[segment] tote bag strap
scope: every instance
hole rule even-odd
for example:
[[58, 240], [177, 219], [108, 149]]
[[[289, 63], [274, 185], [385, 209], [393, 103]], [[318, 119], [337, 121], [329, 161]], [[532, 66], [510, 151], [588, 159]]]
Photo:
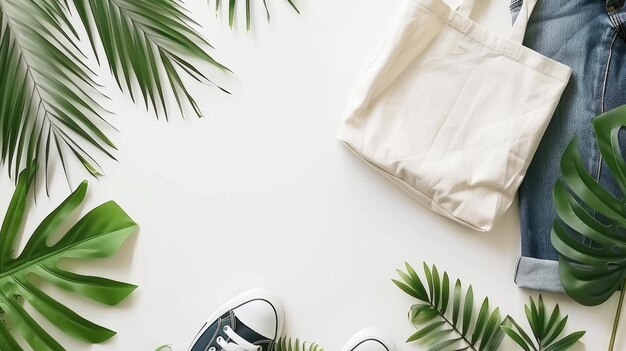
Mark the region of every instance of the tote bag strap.
[[513, 41], [517, 43], [522, 44], [530, 17], [536, 5], [538, 0], [523, 0], [522, 6], [515, 22], [513, 26], [510, 38]]
[[[538, 0], [524, 0], [521, 9], [513, 26], [512, 31], [509, 39], [517, 43], [522, 44], [526, 30], [527, 24], [532, 13]], [[457, 9], [458, 12], [464, 16], [469, 18], [470, 17], [475, 4], [476, 0], [463, 0]]]

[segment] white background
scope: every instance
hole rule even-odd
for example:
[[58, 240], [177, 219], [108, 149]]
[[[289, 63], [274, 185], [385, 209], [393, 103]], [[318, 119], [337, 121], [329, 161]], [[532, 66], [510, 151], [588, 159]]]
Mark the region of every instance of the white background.
[[[172, 117], [169, 122], [159, 121], [119, 92], [111, 79], [103, 79], [113, 103], [106, 105], [117, 114], [109, 118], [121, 132], [110, 131], [119, 149], [117, 163], [100, 157], [107, 176], [90, 182], [90, 190], [83, 212], [113, 198], [142, 226], [114, 258], [75, 266], [81, 273], [94, 273], [137, 284], [141, 287], [119, 307], [109, 309], [55, 289], [47, 289], [88, 318], [120, 332], [110, 342], [94, 346], [78, 343], [49, 327], [69, 350], [151, 350], [167, 342], [184, 351], [200, 326], [216, 307], [240, 292], [257, 287], [271, 288], [282, 298], [286, 309], [288, 334], [321, 343], [328, 350], [339, 350], [347, 339], [360, 328], [375, 326], [387, 331], [399, 350], [423, 350], [419, 345], [403, 343], [413, 330], [405, 316], [413, 301], [390, 282], [405, 260], [418, 267], [424, 260], [473, 285], [477, 299], [486, 295], [505, 312], [524, 322], [523, 307], [530, 293], [516, 288], [513, 277], [519, 250], [518, 213], [515, 204], [490, 234], [475, 233], [427, 211], [355, 157], [334, 138], [348, 94], [382, 45], [385, 33], [400, 4], [400, 0], [295, 0], [303, 14], [297, 16], [283, 0], [268, 0], [273, 16], [271, 25], [265, 22], [260, 0], [252, 1], [257, 10], [251, 34], [245, 34], [242, 15], [235, 30], [229, 32], [224, 14], [216, 16], [205, 0], [186, 1], [194, 19], [205, 26], [202, 31], [217, 49], [210, 52], [236, 72], [232, 75], [209, 73], [233, 94], [229, 96], [207, 86], [192, 85], [206, 119]], [[583, 343], [574, 350], [603, 350], [607, 346], [616, 298], [597, 308], [580, 307], [563, 296], [545, 295], [548, 305], [558, 302], [570, 318], [567, 331], [588, 330]], [[26, 234], [70, 192], [62, 177], [53, 177], [50, 198], [40, 193], [25, 228]], [[484, 1], [476, 16], [485, 26], [504, 35], [511, 24], [506, 1]], [[3, 176], [0, 181], [1, 211], [5, 210], [14, 186]], [[71, 172], [72, 187], [76, 187], [84, 175], [80, 170]], [[622, 334], [617, 349], [626, 348], [626, 334]], [[106, 68], [99, 68], [102, 77], [108, 77]]]

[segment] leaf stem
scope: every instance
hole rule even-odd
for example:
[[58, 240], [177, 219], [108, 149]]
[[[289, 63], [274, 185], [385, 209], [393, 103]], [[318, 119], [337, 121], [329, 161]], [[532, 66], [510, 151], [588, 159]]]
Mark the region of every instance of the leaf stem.
[[609, 351], [613, 351], [614, 349], [615, 341], [618, 327], [620, 319], [623, 306], [624, 300], [626, 293], [626, 281], [622, 284], [618, 305], [616, 311], [612, 332], [609, 345]]
[[461, 338], [465, 343], [467, 343], [469, 348], [474, 351], [478, 351], [470, 341], [459, 331], [453, 323], [446, 318], [445, 314], [440, 311], [439, 310], [431, 301], [427, 301], [438, 313], [444, 320], [446, 323], [450, 325], [453, 329]]

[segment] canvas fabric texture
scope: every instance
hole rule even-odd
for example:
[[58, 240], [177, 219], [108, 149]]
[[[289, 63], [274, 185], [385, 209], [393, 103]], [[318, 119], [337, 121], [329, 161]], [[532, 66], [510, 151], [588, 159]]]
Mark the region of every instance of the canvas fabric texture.
[[570, 68], [521, 45], [528, 21], [537, 0], [525, 1], [509, 36], [504, 37], [489, 31], [470, 19], [474, 1], [467, 0], [454, 10], [442, 0], [406, 0], [388, 35], [384, 48], [362, 78], [350, 99], [338, 136], [353, 152], [426, 207], [465, 226], [480, 231], [489, 231], [497, 220], [510, 206], [571, 74]]

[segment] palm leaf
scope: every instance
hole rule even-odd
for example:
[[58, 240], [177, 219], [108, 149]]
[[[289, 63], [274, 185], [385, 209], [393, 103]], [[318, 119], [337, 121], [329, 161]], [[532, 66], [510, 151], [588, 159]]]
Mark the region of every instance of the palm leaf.
[[562, 334], [567, 322], [568, 316], [561, 317], [558, 303], [554, 308], [549, 316], [545, 313], [545, 305], [541, 294], [536, 304], [531, 296], [529, 304], [525, 305], [527, 320], [531, 328], [535, 342], [515, 320], [508, 316], [501, 328], [516, 344], [526, 351], [563, 351], [572, 347], [586, 333], [583, 331], [576, 332], [559, 339]]
[[[484, 299], [478, 313], [474, 313], [473, 290], [471, 286], [465, 291], [465, 299], [462, 298], [462, 283], [457, 278], [452, 296], [452, 313], [448, 310], [450, 295], [450, 285], [448, 273], [444, 272], [442, 279], [436, 266], [423, 265], [428, 291], [422, 280], [411, 266], [405, 263], [406, 272], [397, 270], [401, 280], [392, 280], [400, 289], [421, 302], [412, 306], [409, 315], [411, 322], [416, 326], [417, 330], [413, 335], [409, 337], [408, 342], [419, 341], [427, 346], [433, 351], [460, 350], [481, 350], [490, 351], [497, 350], [505, 334], [500, 328], [502, 321], [498, 308], [490, 309], [488, 299]], [[462, 314], [462, 318], [458, 317]]]
[[146, 107], [167, 118], [169, 114], [166, 103], [168, 93], [173, 95], [182, 114], [184, 109], [182, 104], [186, 101], [200, 118], [203, 114], [181, 79], [181, 71], [198, 81], [214, 85], [212, 81], [189, 61], [190, 58], [200, 60], [223, 70], [229, 70], [206, 52], [203, 46], [210, 46], [193, 26], [194, 22], [178, 0], [74, 0], [79, 15], [87, 31], [91, 43], [97, 55], [97, 38], [100, 41], [112, 73], [116, 79], [120, 89], [127, 91], [135, 102], [135, 95], [140, 94]]
[[[228, 1], [228, 10], [229, 24], [230, 28], [233, 28], [237, 4], [237, 0], [224, 0], [224, 2]], [[245, 0], [246, 31], [250, 31], [251, 27], [251, 16], [252, 12], [251, 5], [252, 7], [251, 0]], [[268, 23], [271, 19], [270, 12], [267, 4], [267, 0], [262, 0], [263, 6], [265, 10]], [[215, 12], [219, 11], [222, 3], [222, 0], [216, 0], [215, 1]], [[300, 13], [293, 0], [286, 0], [291, 6], [298, 14]]]
[[96, 161], [85, 151], [86, 147], [97, 150], [113, 158], [110, 150], [116, 148], [101, 129], [107, 124], [101, 117], [104, 111], [98, 101], [97, 85], [91, 77], [91, 71], [83, 62], [82, 54], [75, 45], [77, 38], [67, 16], [67, 10], [60, 1], [42, 0], [3, 0], [0, 4], [0, 111], [0, 163], [8, 165], [9, 174], [15, 177], [26, 160], [35, 160], [44, 167], [47, 176], [49, 160], [54, 153], [58, 154], [64, 169], [68, 153], [79, 160], [93, 176], [100, 175], [100, 168]]
[[0, 307], [5, 314], [10, 328], [0, 322], [0, 350], [22, 350], [12, 335], [19, 332], [34, 350], [65, 350], [31, 315], [22, 304], [27, 303], [61, 331], [77, 339], [91, 343], [100, 343], [114, 336], [115, 332], [85, 319], [41, 290], [38, 281], [44, 281], [68, 291], [110, 306], [119, 304], [135, 290], [136, 286], [99, 277], [81, 275], [61, 269], [57, 263], [62, 259], [90, 259], [108, 257], [114, 254], [137, 226], [117, 204], [110, 202], [100, 205], [82, 218], [55, 243], [49, 244], [50, 238], [83, 201], [87, 190], [87, 185], [85, 181], [40, 224], [30, 237], [22, 252], [15, 259], [13, 254], [19, 229], [24, 219], [27, 196], [35, 174], [34, 167], [20, 173], [15, 192], [12, 198], [0, 231]]
[[311, 343], [307, 344], [306, 342], [302, 342], [298, 339], [292, 340], [291, 338], [281, 337], [275, 344], [275, 351], [324, 351], [324, 349], [315, 343]]
[[[553, 245], [559, 254], [559, 268], [562, 285], [569, 296], [583, 305], [598, 305], [610, 298], [622, 285], [626, 277], [626, 196], [615, 197], [590, 175], [583, 164], [576, 140], [573, 140], [567, 148], [561, 160], [562, 179], [558, 181], [554, 189], [554, 202], [559, 219], [555, 221], [551, 237]], [[626, 162], [620, 148], [619, 132], [626, 124], [626, 105], [599, 116], [592, 121], [598, 145], [604, 161], [618, 184], [622, 194], [626, 194]]]

